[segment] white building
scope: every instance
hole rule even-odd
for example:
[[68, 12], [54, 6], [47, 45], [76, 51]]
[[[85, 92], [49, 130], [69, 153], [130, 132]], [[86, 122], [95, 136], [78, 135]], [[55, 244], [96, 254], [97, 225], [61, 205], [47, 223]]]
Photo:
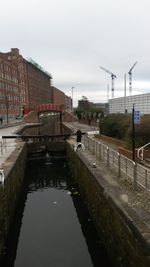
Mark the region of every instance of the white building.
[[143, 94], [131, 96], [121, 97], [119, 98], [109, 99], [109, 114], [114, 113], [132, 113], [133, 105], [134, 103], [134, 109], [141, 112], [139, 113], [142, 114], [150, 114], [150, 93], [146, 93], [148, 94]]

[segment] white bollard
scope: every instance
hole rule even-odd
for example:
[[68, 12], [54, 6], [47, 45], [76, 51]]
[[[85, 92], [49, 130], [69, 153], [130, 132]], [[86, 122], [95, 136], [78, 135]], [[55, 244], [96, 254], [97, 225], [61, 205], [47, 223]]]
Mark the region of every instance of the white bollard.
[[4, 178], [5, 180], [4, 170], [2, 169], [0, 169], [0, 184], [1, 182], [3, 186], [4, 184]]
[[77, 142], [74, 147], [74, 151], [76, 152], [77, 151], [80, 146], [82, 150], [85, 150], [85, 146], [80, 142]]

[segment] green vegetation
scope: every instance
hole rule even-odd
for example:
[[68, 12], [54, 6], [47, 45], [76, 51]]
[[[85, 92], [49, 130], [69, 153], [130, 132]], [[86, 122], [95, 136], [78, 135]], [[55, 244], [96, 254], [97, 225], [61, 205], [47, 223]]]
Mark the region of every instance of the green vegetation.
[[102, 122], [101, 120], [100, 131], [101, 133], [108, 136], [117, 138], [122, 139], [124, 139], [125, 132], [127, 131], [130, 125], [131, 121], [131, 116], [123, 114], [110, 114], [103, 118]]
[[[104, 114], [103, 110], [95, 108], [91, 108], [87, 110], [82, 110], [77, 108], [75, 111], [76, 116], [78, 117], [79, 121], [84, 121], [89, 124], [93, 121], [97, 121], [98, 118], [99, 122], [100, 128], [100, 133], [107, 136], [115, 138], [120, 139], [127, 142], [127, 145], [130, 149], [132, 145], [132, 115], [130, 114], [112, 114], [104, 115]], [[145, 115], [141, 116], [141, 121], [139, 125], [135, 125], [135, 145], [136, 147], [140, 147], [144, 145], [149, 142], [150, 142], [150, 115]]]
[[89, 121], [93, 120], [97, 120], [98, 118], [102, 118], [104, 115], [104, 113], [102, 109], [95, 108], [91, 108], [87, 110], [78, 109], [78, 107], [74, 112], [74, 113], [78, 118], [80, 122], [81, 118], [82, 120], [86, 120], [87, 119], [88, 121], [91, 120]]
[[[103, 118], [100, 123], [100, 130], [101, 134], [120, 139], [126, 141], [128, 147], [131, 147], [132, 141], [132, 117], [130, 113], [130, 115], [120, 114], [110, 114]], [[150, 115], [143, 115], [141, 118], [141, 122], [139, 125], [135, 125], [135, 145], [136, 147], [140, 147], [144, 145], [149, 142], [150, 142]]]

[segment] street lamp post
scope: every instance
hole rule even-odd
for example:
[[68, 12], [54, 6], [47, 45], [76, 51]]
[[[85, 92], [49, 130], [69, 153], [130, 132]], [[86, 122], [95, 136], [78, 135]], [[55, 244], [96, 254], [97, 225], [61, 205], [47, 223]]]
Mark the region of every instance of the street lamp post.
[[76, 87], [72, 87], [72, 113], [73, 111], [73, 89]]
[[5, 102], [6, 113], [6, 117], [7, 125], [9, 122], [9, 104], [8, 95], [7, 97], [6, 92], [4, 92]]
[[133, 103], [132, 114], [132, 152], [133, 156], [132, 154], [132, 160], [135, 161], [135, 125], [134, 116], [135, 112], [134, 105]]

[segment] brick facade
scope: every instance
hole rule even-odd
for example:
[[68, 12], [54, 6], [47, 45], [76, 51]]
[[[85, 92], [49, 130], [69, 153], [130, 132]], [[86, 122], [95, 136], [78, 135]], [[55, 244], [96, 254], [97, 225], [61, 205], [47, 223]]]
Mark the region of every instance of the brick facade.
[[63, 92], [57, 88], [52, 86], [51, 88], [52, 90], [52, 100], [53, 104], [56, 104], [63, 105], [64, 109], [65, 107], [65, 96], [64, 92]]
[[2, 116], [5, 120], [7, 115], [9, 118], [13, 118], [16, 116], [20, 114], [23, 106], [27, 106], [28, 102], [27, 78], [26, 66], [26, 62], [20, 54], [19, 56], [19, 50], [17, 49], [11, 49], [11, 52], [7, 53], [0, 53], [0, 116]]
[[34, 60], [30, 59], [28, 60], [24, 59], [22, 55], [20, 55], [18, 48], [12, 48], [10, 52], [4, 53], [0, 53], [0, 117], [2, 116], [4, 120], [11, 120], [15, 119], [18, 115], [22, 115], [24, 109], [26, 114], [26, 112], [36, 108], [38, 105], [43, 104], [49, 103], [58, 104], [62, 105], [64, 109], [71, 110], [71, 98], [65, 95], [62, 91], [55, 87], [51, 86], [51, 75], [35, 62]]
[[52, 96], [51, 81], [51, 77], [45, 72], [41, 70], [35, 65], [30, 62], [27, 61], [27, 65], [28, 83], [28, 88], [29, 96], [28, 94], [29, 108], [32, 109], [33, 109], [37, 107], [37, 105], [44, 103], [52, 103]]

